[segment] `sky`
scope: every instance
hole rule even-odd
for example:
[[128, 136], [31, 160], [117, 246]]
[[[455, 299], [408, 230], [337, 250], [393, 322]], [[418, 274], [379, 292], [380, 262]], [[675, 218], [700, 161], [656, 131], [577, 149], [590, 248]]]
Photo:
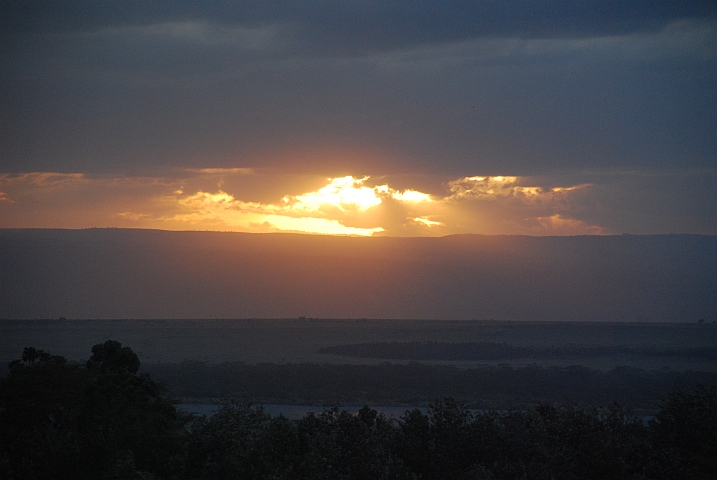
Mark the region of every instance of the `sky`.
[[549, 235], [688, 233], [717, 235], [717, 3], [691, 0], [638, 2], [615, 0], [495, 1], [194, 1], [112, 2], [100, 0], [28, 1], [0, 0], [0, 227], [82, 228], [111, 227], [258, 232], [292, 232], [369, 236], [440, 236], [459, 233]]

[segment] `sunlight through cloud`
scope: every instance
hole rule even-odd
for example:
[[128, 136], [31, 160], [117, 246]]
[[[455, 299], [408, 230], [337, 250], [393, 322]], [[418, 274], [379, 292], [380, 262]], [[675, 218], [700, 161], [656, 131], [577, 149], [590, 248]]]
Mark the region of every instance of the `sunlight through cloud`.
[[362, 185], [370, 177], [364, 177], [360, 179], [355, 179], [351, 176], [331, 179], [328, 185], [315, 192], [311, 192], [291, 198], [287, 196], [283, 199], [285, 203], [290, 204], [293, 210], [308, 211], [318, 211], [326, 204], [337, 208], [342, 211], [353, 209], [364, 211], [381, 203], [381, 199], [377, 195], [375, 189]]
[[[80, 173], [67, 174], [50, 172], [0, 175], [0, 216], [6, 219], [5, 224], [13, 226], [75, 228], [115, 226], [139, 228], [225, 230], [262, 233], [285, 232], [337, 235], [435, 236], [462, 233], [552, 235], [605, 234], [607, 230], [585, 219], [579, 208], [578, 198], [595, 189], [589, 184], [558, 186], [538, 186], [527, 178], [512, 176], [469, 176], [442, 183], [434, 182], [432, 195], [413, 188], [396, 189], [390, 186], [391, 181], [370, 182], [370, 177], [300, 178], [260, 173], [248, 169], [184, 169], [187, 175], [179, 178], [161, 177], [86, 176]], [[41, 217], [28, 211], [38, 205], [48, 205], [47, 216]]]
[[284, 196], [280, 205], [238, 201], [233, 195], [221, 190], [215, 193], [201, 191], [196, 194], [177, 198], [177, 204], [192, 212], [165, 217], [166, 220], [194, 223], [208, 222], [259, 231], [282, 231], [342, 235], [357, 235], [366, 236], [385, 231], [381, 226], [359, 227], [344, 224], [345, 219], [329, 218], [325, 207], [332, 207], [342, 213], [355, 213], [365, 211], [382, 203], [375, 189], [362, 185], [368, 177], [357, 179], [349, 176], [330, 179], [328, 184], [316, 191], [294, 196]]

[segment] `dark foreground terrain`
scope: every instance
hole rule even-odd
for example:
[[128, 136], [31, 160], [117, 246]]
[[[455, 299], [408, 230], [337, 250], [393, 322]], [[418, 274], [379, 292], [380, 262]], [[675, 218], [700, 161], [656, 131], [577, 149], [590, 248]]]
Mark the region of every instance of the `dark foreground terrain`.
[[657, 479], [717, 479], [717, 390], [701, 388], [666, 395], [654, 417], [648, 420], [612, 403], [598, 407], [582, 407], [569, 404], [542, 404], [531, 408], [480, 412], [469, 411], [462, 403], [450, 398], [434, 401], [425, 413], [414, 408], [394, 422], [366, 406], [355, 415], [334, 408], [293, 421], [282, 416], [272, 417], [248, 403], [229, 403], [208, 419], [179, 413], [150, 376], [139, 373], [140, 360], [130, 348], [111, 340], [94, 346], [86, 364], [78, 364], [34, 348], [24, 348], [21, 359], [11, 362], [8, 376], [0, 381], [0, 479], [378, 479]]
[[167, 386], [169, 395], [188, 403], [213, 403], [236, 397], [267, 404], [304, 405], [367, 405], [424, 407], [439, 398], [451, 397], [479, 409], [529, 408], [544, 402], [569, 403], [582, 406], [605, 405], [615, 400], [639, 413], [652, 414], [659, 408], [659, 401], [672, 391], [691, 391], [698, 385], [717, 385], [717, 326], [710, 323], [672, 324], [461, 321], [296, 319], [270, 320], [0, 320], [0, 356], [5, 364], [31, 345], [83, 364], [92, 346], [112, 338], [133, 347], [142, 363], [142, 370]]
[[548, 368], [533, 366], [513, 368], [508, 365], [462, 369], [453, 366], [427, 365], [421, 363], [372, 365], [258, 364], [227, 363], [216, 365], [193, 362], [147, 365], [142, 369], [164, 383], [173, 396], [185, 402], [211, 403], [233, 398], [240, 398], [267, 404], [330, 406], [370, 405], [420, 407], [427, 406], [437, 398], [452, 397], [475, 409], [529, 408], [542, 403], [566, 403], [583, 406], [606, 405], [614, 401], [643, 414], [651, 415], [659, 409], [660, 401], [671, 391], [692, 391], [699, 385], [717, 385], [717, 373], [686, 371], [648, 371], [627, 367], [616, 368], [607, 372], [577, 366]]

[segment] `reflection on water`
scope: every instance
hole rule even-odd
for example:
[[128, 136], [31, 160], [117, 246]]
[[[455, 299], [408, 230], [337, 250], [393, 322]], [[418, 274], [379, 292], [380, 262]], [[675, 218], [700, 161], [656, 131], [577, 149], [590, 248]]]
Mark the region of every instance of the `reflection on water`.
[[[296, 405], [264, 404], [263, 407], [264, 411], [273, 417], [282, 415], [290, 419], [300, 419], [309, 413], [314, 413], [318, 414], [332, 407]], [[193, 413], [210, 416], [224, 405], [208, 404], [177, 404], [177, 408], [189, 413]], [[388, 417], [398, 419], [407, 411], [417, 409], [424, 413], [429, 410], [424, 407], [404, 407], [382, 406], [369, 406], [373, 409], [384, 414]], [[338, 408], [342, 411], [347, 411], [351, 413], [357, 413], [363, 406], [345, 406]]]
[[[289, 419], [295, 420], [299, 420], [309, 413], [314, 413], [319, 414], [324, 411], [330, 409], [330, 407], [309, 406], [301, 405], [266, 404], [262, 405], [265, 412], [274, 417], [281, 415]], [[424, 407], [415, 407], [407, 406], [403, 407], [385, 406], [369, 406], [374, 410], [385, 415], [389, 418], [398, 420], [408, 411], [417, 409], [424, 414], [428, 413], [428, 408]], [[224, 405], [210, 404], [177, 404], [177, 408], [186, 412], [210, 417]], [[345, 406], [338, 409], [342, 411], [347, 411], [355, 414], [363, 407], [355, 406]], [[645, 425], [656, 417], [652, 415], [641, 416]], [[485, 413], [488, 411], [483, 410], [469, 409], [472, 414]], [[499, 410], [498, 413], [506, 413], [506, 410]]]

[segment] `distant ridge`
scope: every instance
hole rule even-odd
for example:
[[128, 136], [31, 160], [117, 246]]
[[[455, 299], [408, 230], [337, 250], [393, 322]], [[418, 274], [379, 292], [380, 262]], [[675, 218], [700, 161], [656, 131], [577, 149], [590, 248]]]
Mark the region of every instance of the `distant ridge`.
[[376, 342], [340, 345], [319, 348], [319, 353], [358, 358], [425, 361], [485, 361], [527, 359], [583, 359], [589, 357], [620, 355], [627, 355], [651, 357], [690, 358], [701, 358], [712, 361], [717, 360], [717, 347], [692, 347], [674, 348], [594, 345], [520, 346], [505, 343], [485, 342], [462, 342], [458, 343], [440, 342], [417, 342]]
[[267, 234], [119, 229], [0, 229], [0, 318], [281, 318], [294, 317], [349, 318], [403, 318], [590, 321], [710, 322], [717, 319], [717, 237], [698, 235], [632, 235], [553, 237], [457, 235], [442, 237], [341, 237], [288, 234]]

